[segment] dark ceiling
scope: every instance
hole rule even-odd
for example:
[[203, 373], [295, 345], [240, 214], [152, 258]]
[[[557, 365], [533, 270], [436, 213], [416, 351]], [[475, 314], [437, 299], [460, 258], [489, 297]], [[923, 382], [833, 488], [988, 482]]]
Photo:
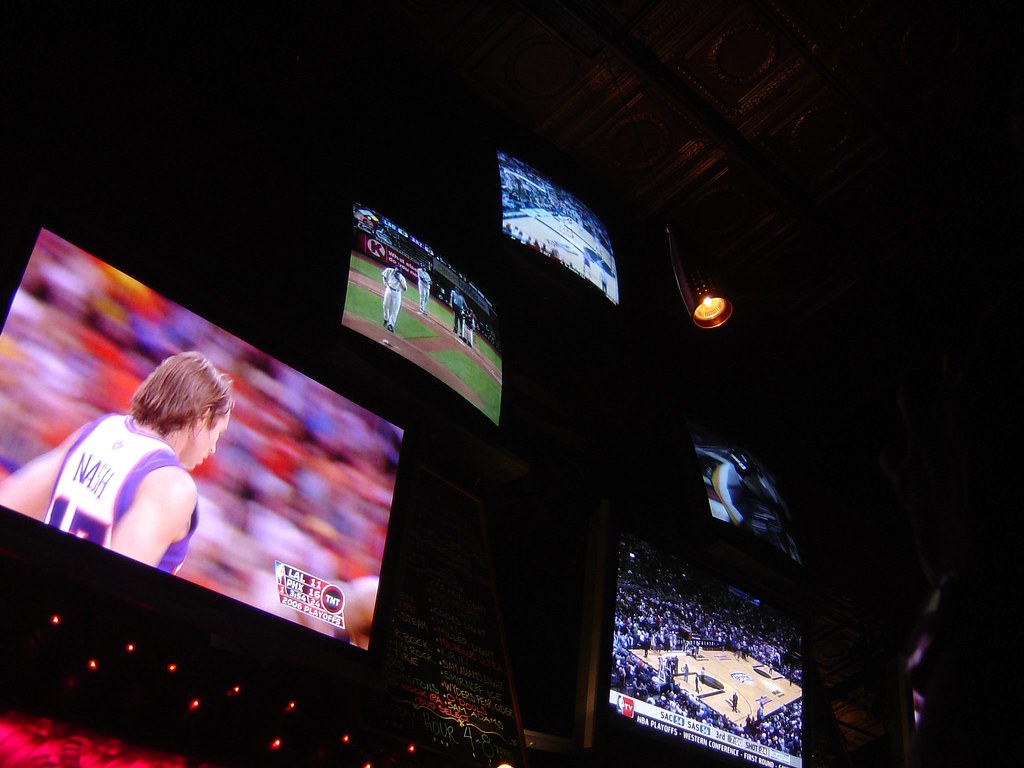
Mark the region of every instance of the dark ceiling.
[[[510, 317], [507, 436], [533, 445], [525, 460], [538, 485], [510, 485], [495, 539], [497, 561], [544, 557], [536, 573], [566, 585], [565, 612], [577, 611], [581, 563], [562, 537], [585, 519], [566, 499], [580, 473], [546, 466], [562, 455], [585, 467], [585, 477], [621, 470], [638, 479], [647, 457], [671, 466], [685, 417], [693, 416], [744, 444], [774, 473], [795, 517], [809, 577], [818, 596], [812, 651], [834, 719], [836, 750], [823, 764], [891, 765], [894, 724], [888, 685], [923, 589], [908, 523], [878, 468], [878, 453], [900, 439], [896, 392], [903, 379], [936, 371], [943, 348], [970, 346], [1008, 307], [1019, 229], [1022, 21], [1016, 4], [801, 0], [475, 1], [388, 0], [352, 10], [345, 3], [220, 4], [188, 19], [171, 10], [55, 10], [46, 3], [7, 3], [3, 35], [7, 183], [18, 196], [10, 219], [54, 203], [114, 220], [122, 209], [133, 226], [168, 235], [167, 252], [204, 237], [220, 258], [200, 263], [211, 279], [234, 281], [223, 302], [254, 315], [271, 305], [285, 328], [320, 305], [333, 307], [329, 289], [282, 268], [282, 251], [307, 237], [281, 233], [287, 226], [347, 238], [344, 220], [330, 206], [352, 194], [375, 194], [409, 215], [413, 231], [440, 232], [415, 210], [488, 222], [493, 202], [470, 189], [447, 204], [431, 198], [431, 185], [448, 193], [493, 161], [493, 126], [507, 122], [510, 146], [532, 147], [549, 172], [613, 220], [625, 299], [618, 315], [541, 285], [495, 273], [487, 276]], [[673, 280], [664, 228], [671, 224], [687, 265], [713, 279], [736, 304], [730, 323], [710, 332], [689, 325]], [[577, 628], [523, 627], [515, 619], [508, 630], [513, 652], [547, 642], [578, 648]], [[608, 337], [579, 345], [580, 355], [607, 353], [611, 361], [567, 362], [556, 339], [590, 325]], [[305, 298], [288, 303], [259, 294], [268, 271]], [[522, 701], [526, 728], [558, 733], [562, 721], [530, 715], [546, 702]], [[517, 369], [513, 342], [531, 328], [534, 358]], [[599, 411], [616, 448], [592, 450]], [[402, 201], [381, 191], [397, 177], [409, 187]], [[4, 229], [4, 243], [21, 241], [16, 222]], [[529, 600], [557, 612], [551, 594]], [[965, 316], [956, 314], [967, 295], [975, 302]], [[515, 460], [494, 474], [521, 472]], [[233, 251], [243, 230], [248, 253]], [[251, 288], [252, 306], [233, 299]], [[672, 508], [663, 491], [656, 513]], [[339, 167], [352, 172], [335, 186]]]
[[[627, 287], [645, 296], [636, 344], [648, 350], [685, 411], [744, 441], [776, 473], [800, 523], [811, 578], [830, 595], [816, 621], [813, 652], [834, 714], [842, 757], [858, 765], [885, 765], [894, 760], [893, 675], [923, 588], [907, 521], [877, 465], [881, 450], [902, 445], [896, 392], [909, 377], [938, 375], [943, 349], [967, 349], [1007, 308], [1019, 201], [1022, 41], [1020, 12], [1010, 3], [819, 2], [810, 0], [564, 2], [409, 2], [397, 3], [417, 32], [483, 102], [569, 157], [630, 212], [643, 264]], [[688, 267], [709, 276], [735, 303], [735, 316], [721, 329], [705, 332], [689, 326], [671, 280], [664, 226], [671, 225]], [[957, 314], [972, 290], [985, 294], [981, 311]]]

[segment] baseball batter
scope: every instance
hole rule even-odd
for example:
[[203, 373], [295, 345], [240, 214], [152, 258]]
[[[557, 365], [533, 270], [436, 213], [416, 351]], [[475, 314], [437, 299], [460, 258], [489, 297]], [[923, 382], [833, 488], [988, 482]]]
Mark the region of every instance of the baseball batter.
[[395, 266], [386, 268], [381, 272], [384, 285], [383, 303], [384, 325], [388, 331], [394, 332], [398, 316], [401, 306], [402, 294], [408, 287], [407, 282], [399, 267]]

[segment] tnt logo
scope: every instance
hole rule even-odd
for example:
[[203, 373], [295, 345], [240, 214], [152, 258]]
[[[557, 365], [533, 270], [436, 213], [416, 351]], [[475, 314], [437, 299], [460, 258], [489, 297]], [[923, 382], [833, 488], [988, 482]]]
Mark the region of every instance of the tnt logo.
[[321, 596], [321, 604], [324, 610], [332, 614], [337, 614], [343, 612], [345, 600], [343, 593], [336, 585], [328, 585], [323, 590]]
[[630, 718], [634, 717], [634, 700], [628, 697], [620, 696], [617, 703], [617, 708], [619, 713], [624, 716]]

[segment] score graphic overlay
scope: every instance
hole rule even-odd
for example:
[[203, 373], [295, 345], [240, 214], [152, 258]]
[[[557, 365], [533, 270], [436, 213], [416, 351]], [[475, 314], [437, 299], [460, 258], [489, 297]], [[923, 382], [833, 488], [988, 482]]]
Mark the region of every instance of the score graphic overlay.
[[283, 605], [339, 628], [345, 628], [344, 610], [345, 598], [341, 589], [336, 585], [318, 578], [294, 566], [275, 560], [275, 571], [280, 602]]

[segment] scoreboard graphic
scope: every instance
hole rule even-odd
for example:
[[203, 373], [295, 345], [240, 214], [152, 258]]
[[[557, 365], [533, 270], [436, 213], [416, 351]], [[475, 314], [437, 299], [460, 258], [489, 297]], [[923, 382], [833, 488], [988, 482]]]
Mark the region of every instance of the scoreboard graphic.
[[345, 597], [341, 588], [335, 584], [322, 580], [303, 570], [279, 561], [275, 561], [275, 570], [279, 599], [282, 605], [339, 628], [345, 628], [344, 610], [345, 604]]

